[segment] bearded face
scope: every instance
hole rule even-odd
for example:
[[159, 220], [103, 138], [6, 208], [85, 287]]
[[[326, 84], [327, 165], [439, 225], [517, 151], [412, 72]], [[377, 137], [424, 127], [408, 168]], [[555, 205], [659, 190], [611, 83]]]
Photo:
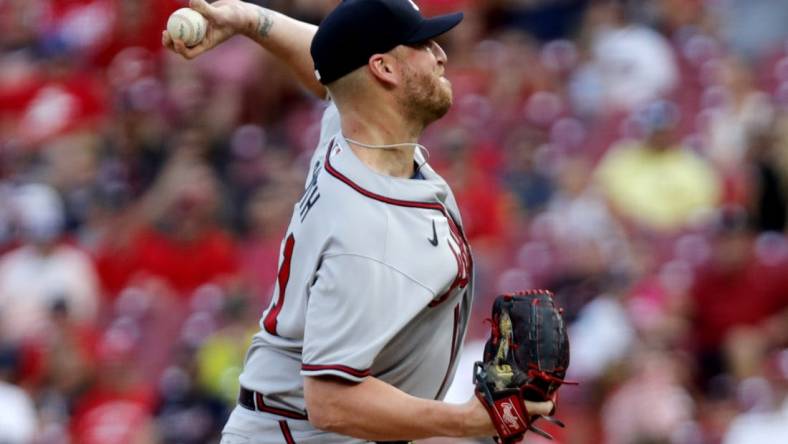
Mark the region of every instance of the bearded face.
[[453, 98], [450, 81], [432, 72], [419, 71], [407, 65], [403, 73], [403, 85], [402, 92], [398, 100], [403, 110], [413, 121], [421, 122], [426, 126], [444, 116], [452, 105]]

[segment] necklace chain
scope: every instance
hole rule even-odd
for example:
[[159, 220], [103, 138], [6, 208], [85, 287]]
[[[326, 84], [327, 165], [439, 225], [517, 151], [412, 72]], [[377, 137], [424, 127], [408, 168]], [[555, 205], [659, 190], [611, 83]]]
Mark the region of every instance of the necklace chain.
[[376, 149], [396, 148], [407, 147], [413, 146], [421, 151], [425, 159], [428, 160], [430, 156], [429, 150], [423, 145], [418, 143], [406, 143], [388, 144], [374, 145], [362, 143], [358, 141], [345, 137], [346, 140], [351, 143], [365, 148]]

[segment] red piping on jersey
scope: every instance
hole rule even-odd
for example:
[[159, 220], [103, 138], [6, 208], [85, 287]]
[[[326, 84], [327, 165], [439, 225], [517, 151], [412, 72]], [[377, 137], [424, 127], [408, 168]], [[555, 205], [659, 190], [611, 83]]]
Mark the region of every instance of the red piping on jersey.
[[293, 234], [290, 234], [286, 240], [283, 255], [283, 260], [281, 268], [279, 271], [277, 280], [279, 289], [279, 293], [274, 305], [269, 311], [264, 320], [263, 324], [266, 331], [271, 335], [278, 336], [276, 329], [278, 323], [277, 318], [282, 309], [284, 303], [286, 292], [286, 288], [289, 281], [292, 255], [295, 242]]
[[255, 392], [255, 403], [258, 411], [268, 413], [293, 419], [302, 420], [308, 420], [307, 415], [302, 414], [302, 413], [274, 407], [268, 406], [265, 404], [263, 395], [261, 393]]
[[446, 300], [453, 290], [459, 287], [463, 288], [467, 285], [473, 262], [468, 243], [464, 233], [451, 216], [445, 206], [439, 203], [411, 201], [390, 198], [365, 189], [335, 169], [330, 163], [330, 153], [336, 143], [333, 138], [328, 147], [324, 164], [327, 172], [359, 193], [369, 198], [397, 206], [435, 210], [441, 212], [447, 219], [452, 237], [460, 249], [459, 255], [452, 250], [458, 260], [458, 274], [448, 290], [441, 296], [428, 305], [433, 308]]
[[[461, 257], [460, 253], [456, 252], [453, 246], [449, 243], [449, 248], [456, 260], [458, 272], [449, 288], [443, 295], [429, 303], [428, 307], [436, 307], [446, 300], [456, 288], [466, 286], [468, 282], [468, 278], [467, 273], [464, 272], [466, 263]], [[459, 241], [456, 238], [455, 241]]]
[[287, 422], [283, 420], [279, 420], [279, 426], [287, 444], [296, 444], [293, 438]]
[[378, 194], [374, 193], [363, 188], [341, 173], [336, 170], [330, 163], [330, 152], [336, 142], [332, 140], [328, 147], [325, 162], [325, 169], [332, 175], [361, 194], [372, 199], [381, 201], [385, 203], [398, 206], [411, 207], [436, 210], [442, 212], [445, 210], [442, 204], [436, 203], [422, 202], [394, 199]]
[[454, 312], [454, 321], [451, 345], [450, 359], [447, 370], [439, 389], [435, 397], [437, 399], [444, 387], [448, 380], [451, 370], [454, 365], [454, 362], [457, 356], [457, 338], [460, 316], [460, 304], [456, 304]]
[[370, 369], [360, 370], [355, 369], [347, 366], [341, 365], [320, 365], [302, 364], [302, 370], [311, 372], [312, 371], [321, 371], [330, 370], [337, 371], [361, 378], [369, 376], [371, 372]]

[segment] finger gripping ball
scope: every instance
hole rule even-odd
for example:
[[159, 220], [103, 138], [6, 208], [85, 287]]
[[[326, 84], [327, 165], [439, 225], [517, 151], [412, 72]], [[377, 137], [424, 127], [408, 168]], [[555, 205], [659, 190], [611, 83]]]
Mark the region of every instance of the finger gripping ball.
[[167, 23], [167, 30], [172, 38], [181, 40], [189, 47], [199, 44], [205, 36], [207, 27], [207, 20], [198, 12], [189, 8], [180, 8], [171, 14]]

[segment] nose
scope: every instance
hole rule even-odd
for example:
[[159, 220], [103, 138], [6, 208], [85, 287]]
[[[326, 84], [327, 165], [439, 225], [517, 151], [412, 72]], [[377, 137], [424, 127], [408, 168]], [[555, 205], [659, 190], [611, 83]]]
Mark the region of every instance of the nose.
[[439, 64], [444, 65], [447, 61], [447, 56], [445, 52], [441, 46], [435, 41], [431, 40], [431, 48]]

